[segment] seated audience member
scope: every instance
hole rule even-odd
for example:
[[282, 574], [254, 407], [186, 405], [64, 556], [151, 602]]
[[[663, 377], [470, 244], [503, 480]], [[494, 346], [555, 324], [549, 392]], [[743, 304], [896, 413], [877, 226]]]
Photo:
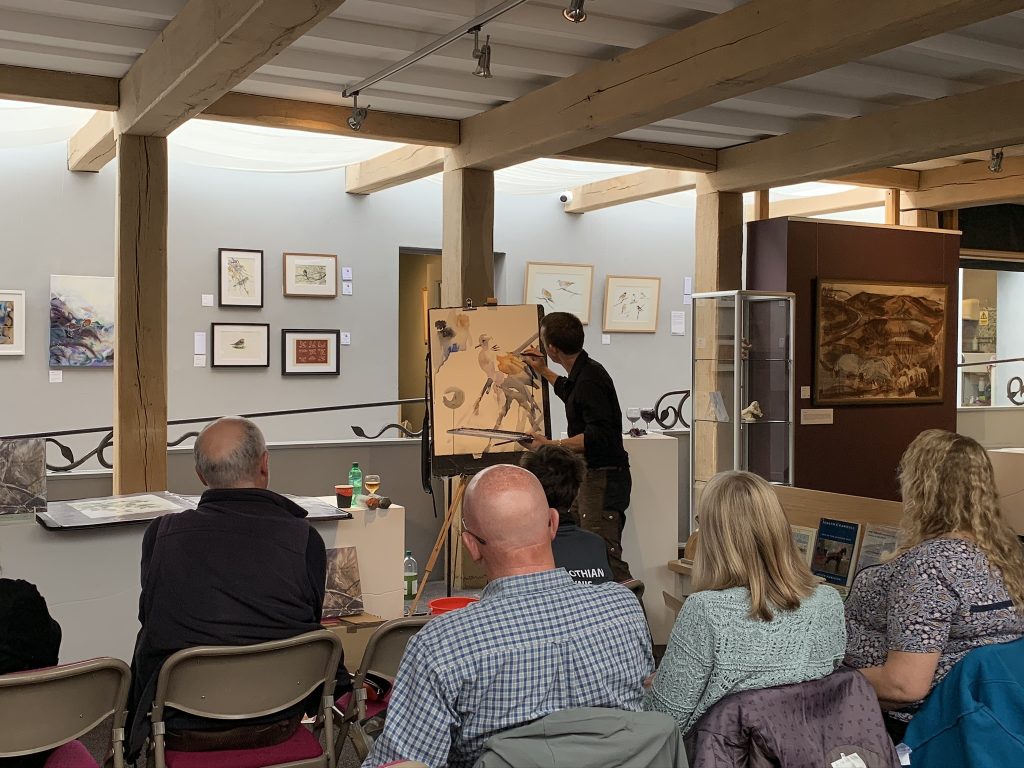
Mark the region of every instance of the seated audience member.
[[639, 710], [644, 680], [654, 668], [649, 634], [642, 610], [632, 593], [614, 581], [600, 585], [576, 584], [563, 569], [556, 569], [551, 548], [558, 520], [535, 476], [518, 466], [498, 465], [479, 472], [468, 485], [464, 499], [462, 540], [474, 561], [482, 563], [489, 582], [480, 601], [432, 620], [409, 642], [393, 689], [385, 728], [363, 766], [380, 766], [400, 759], [419, 760], [431, 768], [469, 768], [481, 755], [486, 738], [566, 708], [593, 707]]
[[[0, 578], [0, 675], [33, 670], [57, 665], [62, 633], [60, 625], [51, 617], [45, 600], [34, 585], [26, 581]], [[0, 759], [0, 765], [4, 768], [41, 768], [50, 756], [50, 751], [14, 758]]]
[[857, 574], [845, 607], [848, 635], [846, 663], [858, 668], [873, 686], [885, 711], [890, 734], [895, 742], [901, 741], [907, 724], [930, 691], [967, 652], [979, 646], [1016, 640], [1024, 634], [1024, 556], [1017, 536], [1000, 514], [992, 466], [984, 449], [973, 439], [941, 430], [921, 432], [904, 454], [900, 463], [904, 540], [893, 559], [866, 569]]
[[[194, 449], [197, 473], [206, 488], [196, 509], [159, 518], [151, 523], [143, 539], [139, 619], [141, 626], [134, 651], [129, 743], [129, 755], [137, 756], [149, 731], [147, 715], [153, 700], [158, 673], [164, 661], [177, 650], [200, 645], [247, 645], [287, 638], [319, 629], [325, 591], [326, 557], [324, 541], [305, 519], [307, 512], [287, 498], [268, 490], [269, 458], [262, 432], [249, 419], [223, 418], [208, 425], [197, 438]], [[223, 721], [204, 720], [178, 712], [168, 715], [167, 747], [176, 751], [201, 751], [269, 746], [286, 741], [299, 726], [305, 705], [298, 705], [293, 712], [278, 713], [256, 721], [233, 723], [229, 731]], [[339, 670], [339, 689], [351, 683], [343, 668]]]
[[672, 714], [684, 736], [711, 706], [731, 693], [820, 679], [836, 670], [846, 646], [842, 602], [835, 588], [817, 584], [793, 542], [790, 527], [774, 491], [764, 479], [746, 472], [729, 471], [718, 474], [705, 486], [700, 499], [700, 531], [693, 568], [693, 593], [686, 599], [672, 632], [666, 652], [644, 701], [644, 708]]
[[575, 582], [600, 583], [613, 580], [604, 539], [594, 533], [581, 529], [570, 511], [586, 472], [586, 464], [579, 455], [563, 447], [551, 444], [523, 454], [520, 465], [535, 475], [542, 485], [549, 507], [558, 511], [559, 521], [556, 536], [551, 543], [556, 567], [566, 569]]

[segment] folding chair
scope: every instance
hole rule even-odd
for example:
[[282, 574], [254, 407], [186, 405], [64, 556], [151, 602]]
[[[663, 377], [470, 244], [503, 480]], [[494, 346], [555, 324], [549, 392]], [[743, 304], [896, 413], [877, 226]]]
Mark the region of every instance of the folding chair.
[[365, 760], [372, 742], [361, 726], [368, 718], [376, 716], [387, 708], [384, 702], [367, 702], [364, 682], [369, 671], [394, 679], [409, 640], [433, 617], [427, 616], [409, 617], [391, 620], [378, 627], [369, 640], [353, 682], [353, 692], [340, 698], [335, 706], [340, 719], [338, 723], [340, 729], [335, 745], [335, 753], [340, 755], [351, 730], [354, 747], [360, 760]]
[[97, 765], [86, 749], [77, 739], [113, 715], [112, 743], [114, 768], [124, 768], [123, 743], [127, 701], [130, 687], [130, 670], [123, 661], [110, 658], [99, 658], [67, 665], [0, 676], [0, 760], [53, 750], [50, 761], [62, 760], [69, 765]]
[[620, 583], [634, 593], [643, 606], [643, 597], [645, 589], [645, 585], [643, 581], [635, 578], [631, 578]]
[[[247, 646], [200, 646], [177, 652], [165, 662], [159, 674], [152, 712], [153, 752], [156, 768], [309, 768], [335, 768], [332, 703], [338, 665], [342, 651], [340, 639], [329, 631], [319, 630], [292, 638]], [[166, 716], [169, 709], [205, 718], [224, 720], [226, 728], [247, 720], [283, 711], [303, 701], [323, 684], [323, 693], [318, 721], [325, 729], [326, 752], [317, 738], [301, 724], [293, 736], [280, 745], [255, 749], [223, 750], [208, 752], [176, 752], [165, 748]]]

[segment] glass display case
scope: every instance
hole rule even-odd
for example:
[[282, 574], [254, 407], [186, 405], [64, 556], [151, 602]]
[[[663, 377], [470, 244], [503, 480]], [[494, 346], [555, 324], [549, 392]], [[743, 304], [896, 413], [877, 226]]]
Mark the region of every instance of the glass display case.
[[717, 472], [733, 469], [752, 471], [772, 483], [792, 485], [793, 479], [795, 392], [793, 377], [794, 334], [794, 294], [753, 291], [698, 293], [693, 296], [693, 346], [691, 454], [691, 519], [702, 487]]

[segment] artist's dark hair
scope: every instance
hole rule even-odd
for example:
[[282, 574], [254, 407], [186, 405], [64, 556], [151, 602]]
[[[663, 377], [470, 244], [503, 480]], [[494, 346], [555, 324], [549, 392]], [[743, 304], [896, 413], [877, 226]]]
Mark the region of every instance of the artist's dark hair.
[[557, 312], [546, 315], [543, 319], [541, 325], [546, 343], [556, 346], [562, 352], [568, 355], [578, 354], [583, 348], [584, 342], [584, 332], [582, 324], [578, 317], [570, 313], [562, 312]]
[[519, 464], [538, 478], [543, 488], [549, 506], [559, 511], [562, 518], [567, 519], [568, 509], [575, 500], [586, 473], [586, 465], [579, 455], [563, 447], [556, 445], [543, 445], [535, 451], [524, 452]]

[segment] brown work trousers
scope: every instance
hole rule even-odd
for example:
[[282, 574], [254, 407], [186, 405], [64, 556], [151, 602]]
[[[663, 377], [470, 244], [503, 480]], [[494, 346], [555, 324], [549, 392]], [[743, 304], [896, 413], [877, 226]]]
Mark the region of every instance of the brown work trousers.
[[621, 582], [632, 578], [628, 564], [623, 560], [621, 539], [625, 521], [625, 512], [629, 504], [632, 483], [629, 467], [588, 469], [586, 476], [571, 510], [575, 515], [581, 528], [597, 534], [605, 541], [614, 579]]

